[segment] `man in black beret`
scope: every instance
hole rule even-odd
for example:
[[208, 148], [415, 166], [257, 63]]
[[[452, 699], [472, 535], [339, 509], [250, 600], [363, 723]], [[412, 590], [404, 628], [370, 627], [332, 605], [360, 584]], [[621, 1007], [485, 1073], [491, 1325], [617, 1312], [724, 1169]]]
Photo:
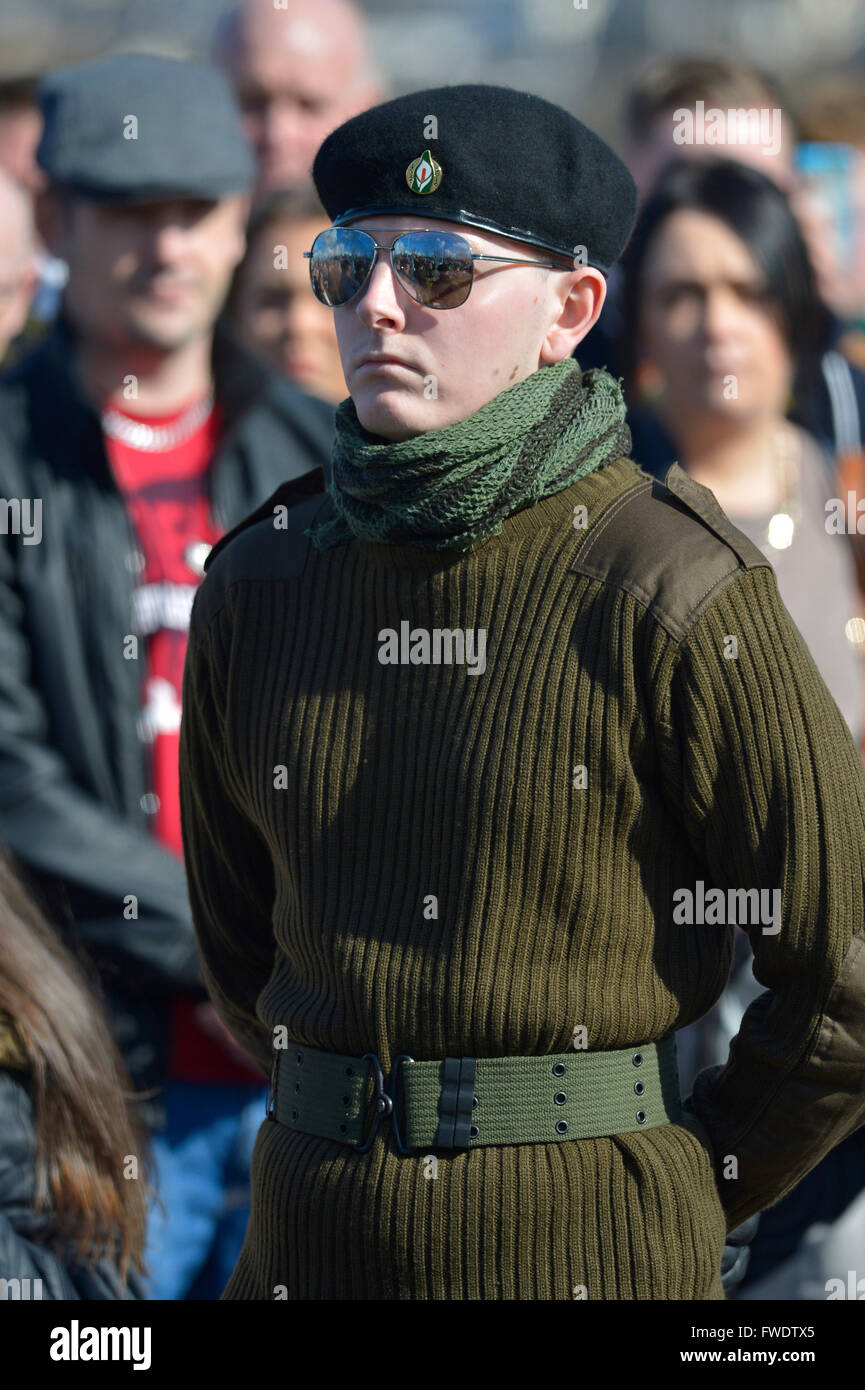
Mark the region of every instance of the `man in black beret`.
[[265, 1079], [223, 1029], [201, 985], [182, 860], [177, 773], [182, 672], [190, 607], [209, 545], [286, 479], [313, 474], [329, 459], [333, 411], [259, 366], [215, 323], [241, 255], [253, 164], [228, 87], [221, 75], [205, 66], [138, 54], [112, 56], [49, 76], [40, 92], [45, 126], [37, 157], [50, 182], [39, 212], [45, 239], [69, 267], [62, 314], [55, 331], [0, 389], [0, 494], [17, 501], [22, 525], [0, 539], [0, 834], [31, 873], [59, 925], [76, 933], [101, 969], [124, 1056], [154, 1132], [158, 1185], [168, 1219], [155, 1212], [149, 1258], [156, 1297], [183, 1298], [206, 1267], [197, 1295], [215, 1297], [235, 1262], [246, 1224], [249, 1117], [260, 1107]]
[[[272, 1076], [272, 1099], [253, 1151], [250, 1228], [226, 1299], [721, 1299], [724, 1236], [784, 1193], [865, 1116], [860, 1080], [865, 1052], [865, 773], [847, 728], [780, 601], [772, 569], [702, 488], [676, 467], [654, 482], [631, 461], [620, 386], [603, 371], [583, 373], [572, 354], [601, 312], [606, 274], [629, 236], [636, 198], [629, 174], [605, 143], [559, 107], [512, 89], [472, 84], [417, 92], [354, 117], [326, 138], [313, 165], [317, 190], [334, 223], [309, 248], [311, 284], [333, 313], [350, 397], [338, 406], [332, 476], [324, 501], [288, 483], [213, 549], [193, 610], [184, 683], [180, 800], [193, 915], [212, 999], [237, 1040]], [[678, 1088], [675, 1032], [713, 1005], [729, 970], [736, 924], [748, 929], [765, 994], [748, 1011], [726, 1067], [701, 1073], [684, 1105]]]

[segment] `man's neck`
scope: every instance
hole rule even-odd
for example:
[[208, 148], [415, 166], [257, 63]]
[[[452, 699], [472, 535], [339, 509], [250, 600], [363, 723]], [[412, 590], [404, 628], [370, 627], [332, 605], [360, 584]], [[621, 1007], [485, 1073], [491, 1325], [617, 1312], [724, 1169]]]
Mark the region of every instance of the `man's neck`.
[[169, 414], [195, 399], [206, 395], [212, 384], [211, 360], [212, 336], [208, 335], [174, 349], [165, 350], [135, 345], [120, 351], [114, 346], [90, 340], [79, 339], [78, 350], [80, 376], [85, 391], [100, 408], [109, 402], [118, 409], [142, 416]]

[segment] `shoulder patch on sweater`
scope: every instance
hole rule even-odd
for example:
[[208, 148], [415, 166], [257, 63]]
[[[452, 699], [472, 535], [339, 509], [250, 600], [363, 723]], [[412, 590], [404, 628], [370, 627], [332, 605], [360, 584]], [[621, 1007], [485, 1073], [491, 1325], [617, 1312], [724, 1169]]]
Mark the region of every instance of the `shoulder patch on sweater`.
[[590, 527], [571, 570], [620, 587], [633, 594], [674, 638], [681, 641], [707, 604], [743, 570], [772, 563], [725, 515], [710, 490], [694, 480], [675, 462], [661, 481], [648, 477], [615, 500]]
[[[214, 545], [205, 563], [206, 575], [196, 594], [193, 612], [197, 621], [206, 623], [223, 606], [226, 592], [236, 582], [265, 579], [278, 581], [295, 578], [302, 573], [312, 543], [304, 533], [320, 510], [328, 502], [328, 494], [319, 491], [310, 496], [308, 492], [298, 495], [297, 480], [281, 485], [271, 497]], [[285, 526], [275, 524], [280, 505], [288, 509]]]
[[311, 495], [320, 496], [325, 492], [324, 472], [320, 467], [310, 472], [280, 485], [262, 504], [229, 530], [215, 543], [204, 563], [204, 569], [206, 573], [215, 557], [220, 554], [238, 534], [265, 518], [273, 519], [277, 506], [284, 506], [290, 509], [298, 505]]

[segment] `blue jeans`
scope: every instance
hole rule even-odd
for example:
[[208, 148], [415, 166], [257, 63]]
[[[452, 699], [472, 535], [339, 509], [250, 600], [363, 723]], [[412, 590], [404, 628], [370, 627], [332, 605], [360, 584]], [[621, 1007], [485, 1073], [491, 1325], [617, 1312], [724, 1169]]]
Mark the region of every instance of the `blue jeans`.
[[159, 1300], [218, 1299], [232, 1273], [245, 1237], [250, 1207], [250, 1161], [258, 1129], [265, 1116], [265, 1088], [234, 1084], [205, 1084], [168, 1081], [163, 1095], [167, 1118], [166, 1129], [151, 1136], [156, 1169], [154, 1182], [165, 1211], [156, 1202], [151, 1205], [145, 1256], [150, 1272], [148, 1297]]

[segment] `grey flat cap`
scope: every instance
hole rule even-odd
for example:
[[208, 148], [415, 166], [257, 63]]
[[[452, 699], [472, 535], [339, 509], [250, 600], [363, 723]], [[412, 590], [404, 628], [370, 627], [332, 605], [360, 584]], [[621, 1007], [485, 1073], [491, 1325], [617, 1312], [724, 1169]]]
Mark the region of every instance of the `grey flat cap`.
[[117, 54], [55, 72], [45, 78], [38, 89], [45, 124], [36, 159], [54, 182], [97, 200], [143, 200], [170, 197], [218, 198], [250, 189], [256, 169], [231, 92], [221, 72], [202, 64], [142, 53]]

